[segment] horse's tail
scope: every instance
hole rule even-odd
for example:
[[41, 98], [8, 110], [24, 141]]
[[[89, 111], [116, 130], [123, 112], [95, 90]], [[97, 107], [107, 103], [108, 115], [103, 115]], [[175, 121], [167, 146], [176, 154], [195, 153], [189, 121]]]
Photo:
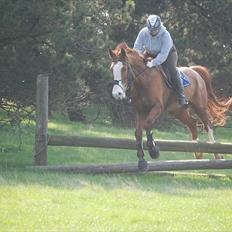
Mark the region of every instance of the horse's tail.
[[208, 95], [208, 108], [209, 112], [212, 117], [212, 122], [214, 125], [218, 125], [222, 126], [225, 125], [227, 119], [226, 112], [230, 110], [229, 109], [232, 104], [232, 97], [218, 99], [215, 94], [213, 90], [212, 83], [212, 77], [207, 68], [202, 66], [191, 66], [190, 68], [197, 72], [201, 76], [205, 83]]

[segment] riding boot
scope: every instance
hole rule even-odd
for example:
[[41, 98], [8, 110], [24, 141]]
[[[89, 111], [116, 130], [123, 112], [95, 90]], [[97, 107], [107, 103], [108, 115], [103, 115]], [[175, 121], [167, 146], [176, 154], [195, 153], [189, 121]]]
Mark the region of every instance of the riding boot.
[[179, 96], [179, 104], [183, 106], [187, 106], [189, 102], [188, 101], [184, 94], [184, 87], [182, 82], [179, 76], [179, 74], [177, 70], [177, 74], [173, 80], [174, 87], [177, 92]]

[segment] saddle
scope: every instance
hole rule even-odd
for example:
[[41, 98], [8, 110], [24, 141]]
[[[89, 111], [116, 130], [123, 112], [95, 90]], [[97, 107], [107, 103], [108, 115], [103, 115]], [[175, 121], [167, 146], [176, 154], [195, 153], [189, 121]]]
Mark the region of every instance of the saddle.
[[[180, 70], [181, 69], [177, 67], [178, 76], [182, 82], [184, 88], [185, 87], [186, 87], [190, 85], [191, 84], [190, 81], [185, 73]], [[169, 88], [173, 89], [173, 84], [171, 79], [169, 78], [168, 77], [165, 73], [161, 65], [160, 64], [159, 71], [161, 72], [162, 76], [164, 79], [166, 84]]]
[[[159, 64], [158, 69], [162, 75], [167, 86], [172, 89], [174, 88], [171, 78], [167, 76], [163, 68], [162, 69], [162, 65], [160, 65]], [[188, 78], [180, 69], [180, 68], [177, 67], [177, 71], [179, 75], [178, 75], [181, 80], [184, 87], [186, 87], [190, 85], [191, 84]], [[145, 64], [145, 66], [147, 62], [150, 61], [155, 58], [155, 56], [146, 51], [145, 52], [142, 56]]]

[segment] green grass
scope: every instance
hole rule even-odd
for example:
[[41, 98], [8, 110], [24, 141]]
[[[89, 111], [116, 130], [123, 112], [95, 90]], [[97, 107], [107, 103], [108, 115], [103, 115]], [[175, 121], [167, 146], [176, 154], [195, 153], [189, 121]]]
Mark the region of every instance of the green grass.
[[[187, 175], [161, 176], [154, 173], [132, 174], [90, 175], [66, 173], [36, 171], [26, 168], [32, 165], [32, 156], [34, 140], [34, 127], [24, 130], [22, 150], [18, 150], [18, 136], [7, 129], [0, 130], [0, 231], [116, 231], [221, 231], [231, 231], [232, 225], [231, 217], [232, 213], [232, 191], [231, 170], [207, 171], [209, 173], [220, 173], [228, 175], [217, 179], [208, 177]], [[113, 163], [137, 161], [135, 151], [105, 149], [49, 147], [48, 163], [52, 165], [59, 164], [92, 163]], [[115, 128], [111, 126], [95, 125], [88, 125], [60, 120], [51, 120], [49, 124], [49, 134], [65, 134], [78, 135], [133, 138], [134, 130], [125, 128]], [[190, 139], [189, 135], [183, 128], [176, 133], [153, 131], [158, 139]], [[162, 152], [160, 159], [188, 159], [193, 157], [191, 153], [174, 153]], [[223, 142], [231, 142], [231, 135], [229, 129], [221, 129], [217, 128], [216, 135]], [[201, 138], [206, 140], [206, 136], [201, 134]], [[207, 154], [206, 158], [212, 158], [212, 155]], [[228, 154], [225, 158], [231, 158]], [[147, 154], [146, 159], [150, 160]]]

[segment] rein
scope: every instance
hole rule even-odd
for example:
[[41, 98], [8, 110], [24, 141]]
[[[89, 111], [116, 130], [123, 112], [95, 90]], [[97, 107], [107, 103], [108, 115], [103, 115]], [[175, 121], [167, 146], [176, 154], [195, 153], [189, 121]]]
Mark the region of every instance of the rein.
[[129, 72], [127, 74], [128, 85], [126, 90], [126, 94], [130, 100], [131, 97], [130, 96], [130, 91], [132, 84], [136, 78], [143, 74], [148, 68], [147, 66], [141, 71], [139, 73], [135, 73], [131, 65], [128, 61], [124, 61], [123, 63], [125, 63], [129, 69]]
[[140, 72], [136, 74], [135, 73], [132, 68], [131, 64], [127, 61], [122, 62], [125, 63], [129, 68], [129, 70], [132, 74], [134, 78], [136, 78], [145, 72], [148, 68], [147, 66]]

